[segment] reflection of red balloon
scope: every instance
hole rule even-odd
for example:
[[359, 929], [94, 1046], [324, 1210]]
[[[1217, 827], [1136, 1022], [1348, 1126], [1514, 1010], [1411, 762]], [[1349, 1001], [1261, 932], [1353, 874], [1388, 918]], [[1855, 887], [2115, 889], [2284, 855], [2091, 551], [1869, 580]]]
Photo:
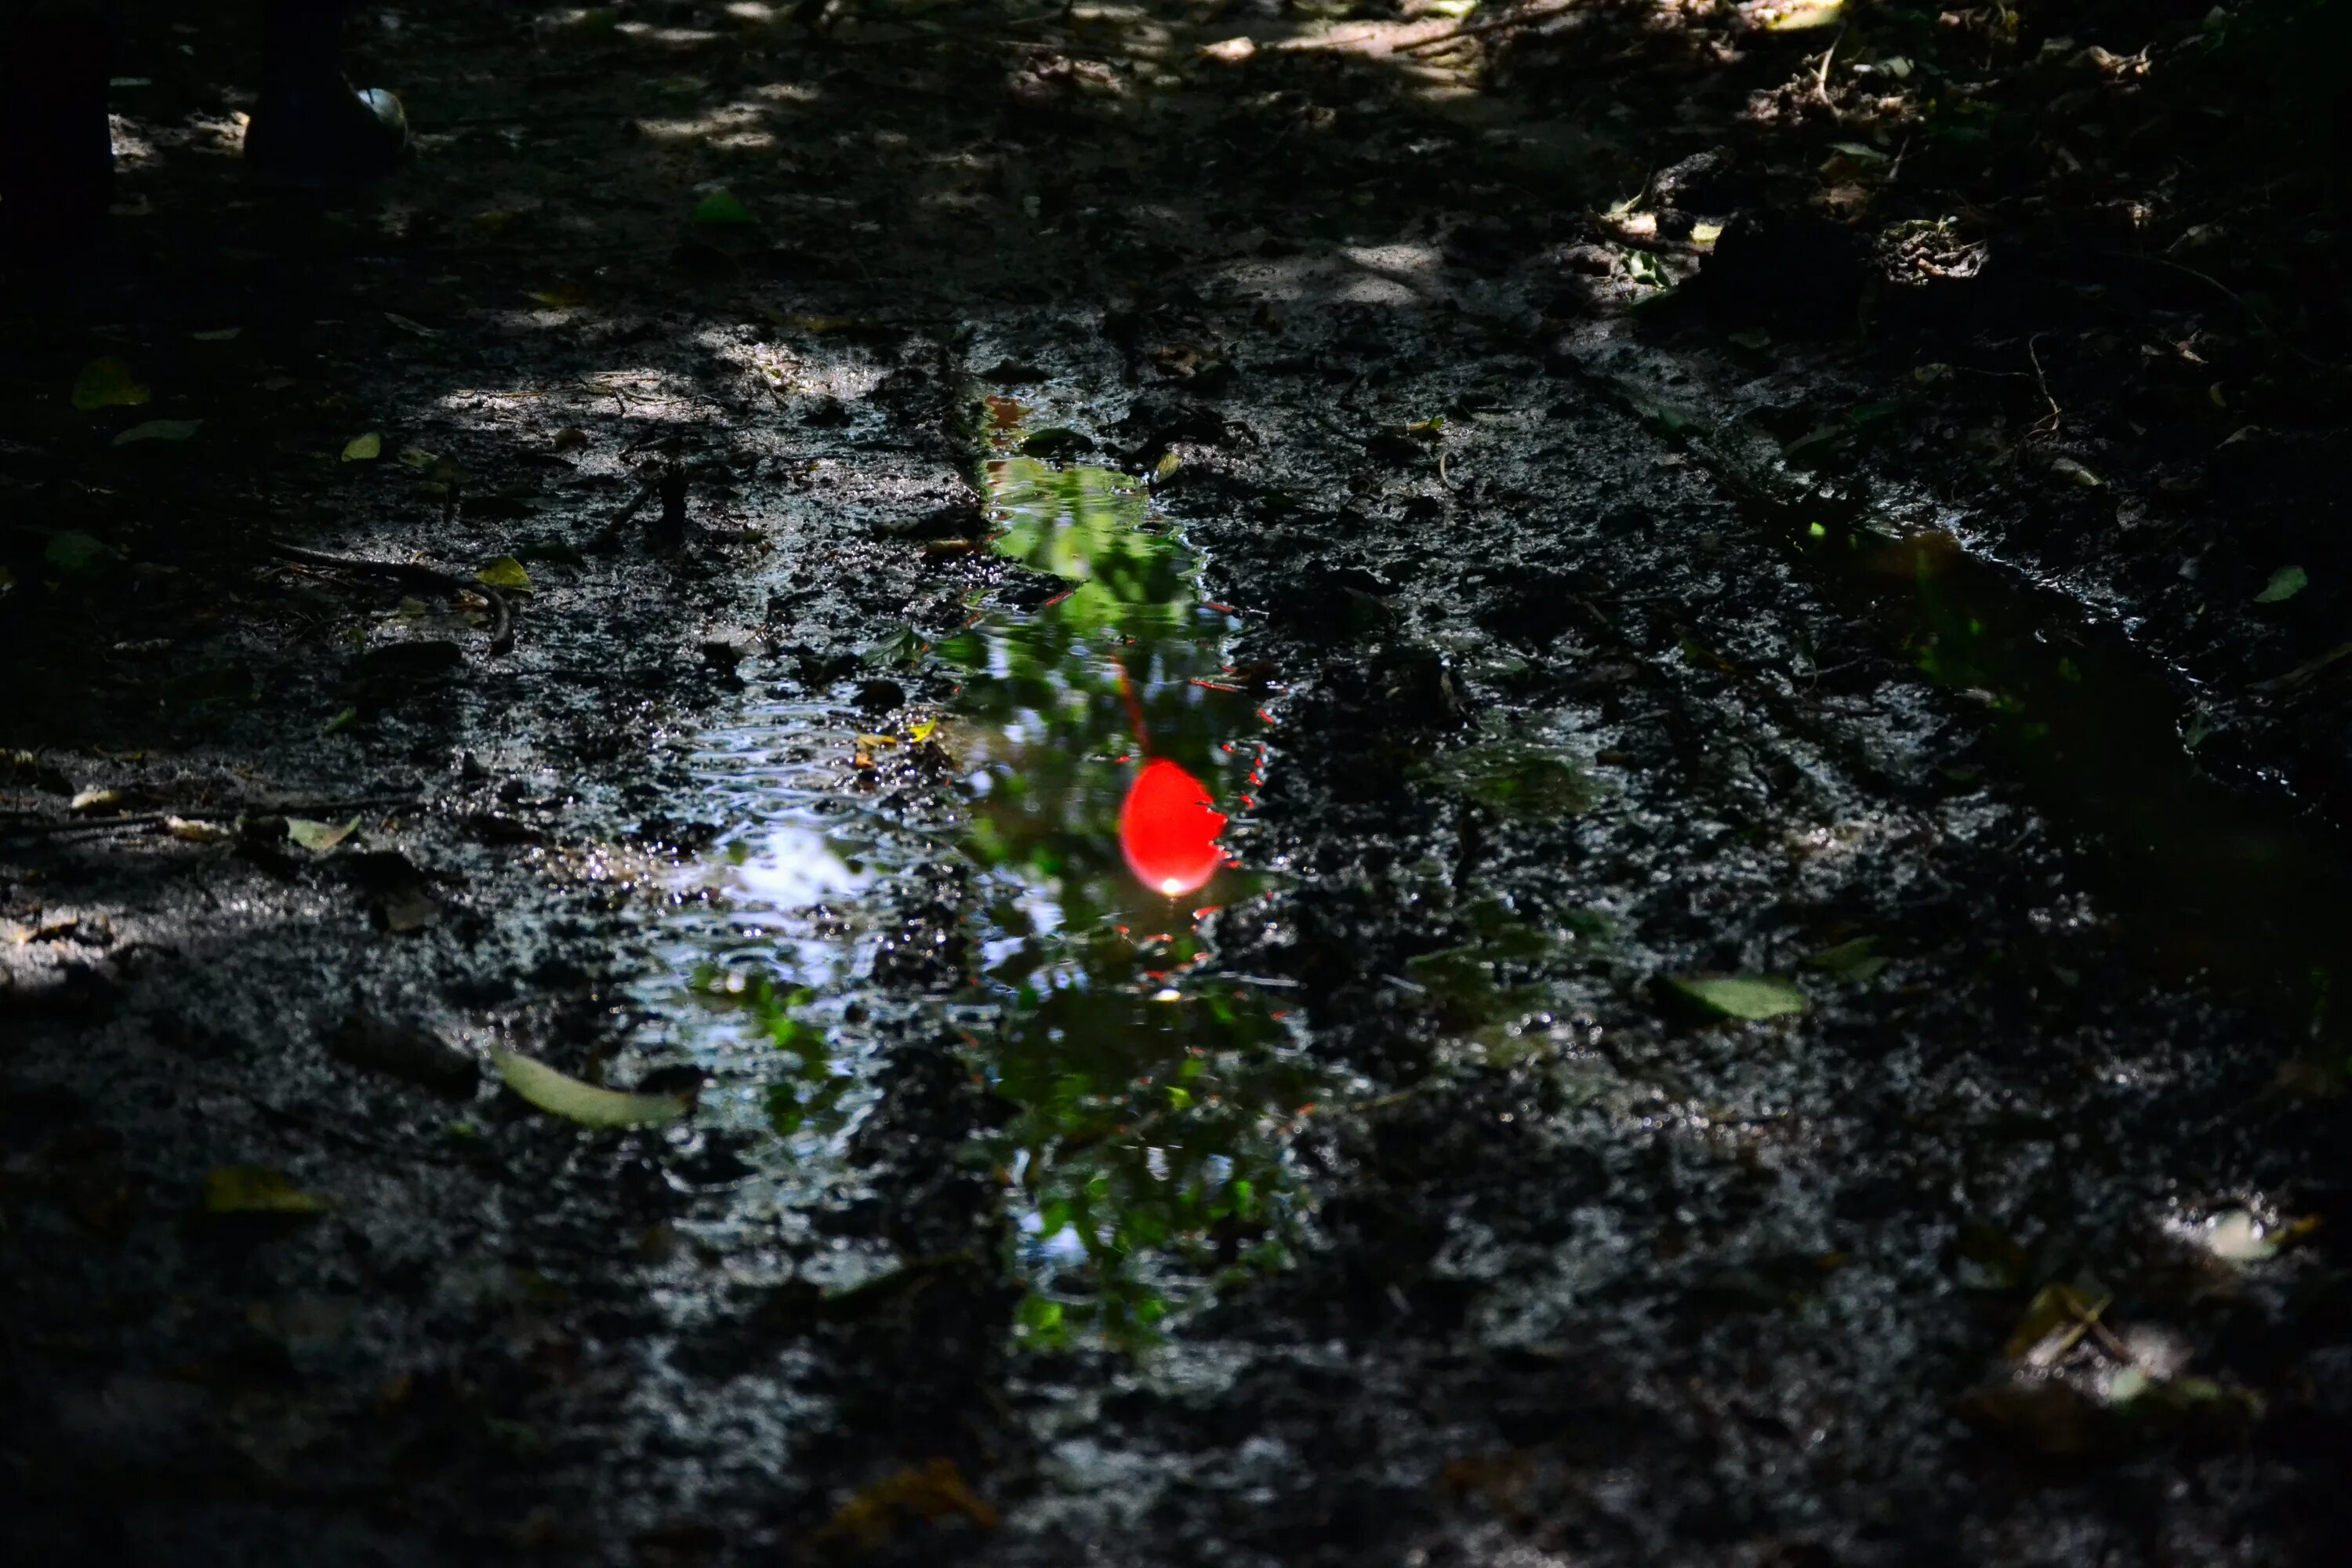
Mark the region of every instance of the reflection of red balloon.
[[1130, 869], [1152, 890], [1173, 897], [1204, 886], [1223, 861], [1216, 840], [1228, 817], [1213, 809], [1207, 787], [1176, 763], [1163, 759], [1150, 762], [1135, 779], [1127, 795], [1120, 816], [1120, 841]]

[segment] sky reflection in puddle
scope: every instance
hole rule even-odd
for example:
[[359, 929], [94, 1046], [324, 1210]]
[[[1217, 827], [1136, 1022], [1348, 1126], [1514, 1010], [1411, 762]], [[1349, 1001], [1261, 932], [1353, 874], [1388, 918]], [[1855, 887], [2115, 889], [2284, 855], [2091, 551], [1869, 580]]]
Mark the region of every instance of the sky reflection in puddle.
[[1198, 926], [1210, 909], [1258, 896], [1257, 879], [1228, 860], [1227, 830], [1261, 773], [1265, 717], [1223, 664], [1237, 622], [1199, 596], [1197, 560], [1151, 516], [1142, 486], [1112, 471], [1005, 457], [988, 466], [999, 552], [1066, 584], [1032, 610], [990, 614], [939, 650], [965, 673], [952, 739], [972, 805], [963, 848], [981, 868], [985, 932], [980, 1003], [964, 1010], [1000, 1093], [1020, 1109], [1001, 1139], [1023, 1231], [1024, 1333], [1046, 1343], [1093, 1331], [1118, 1342], [1145, 1339], [1168, 1310], [1222, 1273], [1280, 1261], [1301, 1223], [1286, 1145], [1321, 1087], [1296, 1043], [1280, 991], [1216, 972]]

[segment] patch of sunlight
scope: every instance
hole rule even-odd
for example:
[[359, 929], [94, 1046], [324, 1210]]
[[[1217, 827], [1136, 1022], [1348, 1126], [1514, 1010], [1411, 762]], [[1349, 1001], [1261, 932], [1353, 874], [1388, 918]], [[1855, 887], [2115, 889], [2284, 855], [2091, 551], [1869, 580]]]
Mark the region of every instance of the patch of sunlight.
[[1297, 36], [1260, 46], [1279, 51], [1348, 54], [1370, 58], [1386, 58], [1410, 48], [1446, 38], [1459, 30], [1459, 24], [1447, 17], [1431, 16], [1409, 21], [1320, 21], [1310, 24]]
[[872, 394], [885, 374], [877, 368], [850, 361], [817, 362], [808, 345], [796, 349], [765, 339], [744, 342], [719, 329], [697, 334], [696, 343], [717, 359], [759, 375], [771, 384], [807, 395], [830, 396], [845, 403], [857, 401]]
[[1274, 302], [1309, 300], [1394, 309], [1420, 308], [1427, 303], [1425, 297], [1407, 281], [1331, 257], [1304, 257], [1275, 260], [1247, 259], [1230, 265], [1221, 275], [1232, 288], [1252, 298]]
[[1433, 276], [1440, 268], [1440, 255], [1434, 247], [1424, 245], [1398, 243], [1378, 246], [1341, 247], [1341, 254], [1357, 267], [1386, 276]]
[[1764, 0], [1742, 7], [1750, 25], [1770, 31], [1799, 31], [1824, 26], [1843, 19], [1843, 0]]
[[786, 102], [801, 104], [814, 104], [824, 97], [821, 88], [812, 83], [778, 81], [762, 84], [751, 89], [756, 96], [775, 102]]
[[716, 42], [721, 35], [713, 29], [671, 26], [658, 27], [645, 22], [630, 21], [617, 24], [614, 30], [625, 36], [673, 46], [691, 46]]
[[640, 119], [635, 122], [641, 133], [651, 141], [674, 142], [700, 140], [717, 147], [765, 148], [776, 146], [776, 135], [764, 124], [765, 108], [757, 104], [735, 103], [688, 119]]

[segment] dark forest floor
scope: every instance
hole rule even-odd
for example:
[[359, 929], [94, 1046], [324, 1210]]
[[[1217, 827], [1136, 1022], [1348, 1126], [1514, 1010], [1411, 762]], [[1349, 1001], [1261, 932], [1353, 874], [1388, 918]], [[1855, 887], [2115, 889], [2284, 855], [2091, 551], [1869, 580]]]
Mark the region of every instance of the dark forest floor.
[[[2352, 1352], [2344, 1162], [2352, 564], [2335, 468], [2351, 359], [2325, 19], [2172, 5], [963, 5], [849, 6], [815, 35], [767, 5], [440, 5], [366, 15], [355, 54], [423, 132], [411, 165], [364, 200], [289, 207], [237, 178], [252, 20], [135, 4], [119, 87], [120, 246], [87, 276], [0, 316], [0, 1540], [13, 1563], [2316, 1563], [2343, 1533]], [[1121, 799], [1141, 751], [1210, 780], [1236, 864], [1186, 904], [1134, 886]], [[647, 1125], [585, 1129], [499, 1086], [509, 1052], [644, 1100], [552, 1099]], [[275, 547], [435, 567], [439, 584], [303, 561]]]

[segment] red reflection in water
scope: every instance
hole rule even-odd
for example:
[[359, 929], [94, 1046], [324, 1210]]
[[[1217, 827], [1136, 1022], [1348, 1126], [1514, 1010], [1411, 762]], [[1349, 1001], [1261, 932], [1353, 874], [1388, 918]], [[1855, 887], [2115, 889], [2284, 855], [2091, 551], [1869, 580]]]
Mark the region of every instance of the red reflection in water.
[[1210, 880], [1224, 858], [1216, 840], [1229, 819], [1213, 808], [1211, 794], [1198, 779], [1172, 762], [1162, 759], [1149, 762], [1131, 784], [1121, 810], [1119, 832], [1122, 848], [1131, 870], [1151, 889], [1172, 897], [1197, 889]]

